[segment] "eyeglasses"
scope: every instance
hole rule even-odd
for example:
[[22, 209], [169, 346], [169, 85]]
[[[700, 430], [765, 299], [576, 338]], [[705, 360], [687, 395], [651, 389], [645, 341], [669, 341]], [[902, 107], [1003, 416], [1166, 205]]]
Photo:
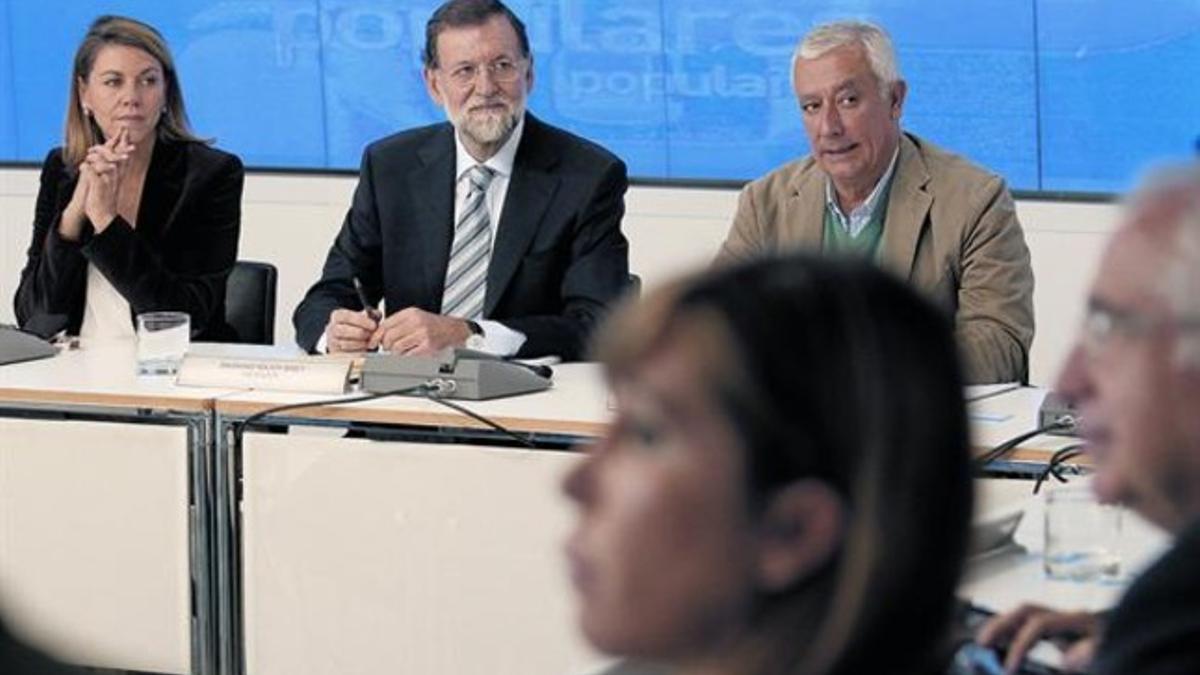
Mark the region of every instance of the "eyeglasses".
[[447, 71], [447, 75], [454, 84], [461, 88], [465, 88], [474, 83], [481, 70], [486, 70], [494, 82], [502, 84], [509, 84], [514, 82], [521, 76], [523, 69], [523, 60], [514, 60], [506, 58], [501, 58], [486, 64], [462, 63]]
[[1095, 354], [1111, 343], [1114, 337], [1132, 339], [1144, 337], [1167, 327], [1182, 332], [1193, 332], [1200, 331], [1200, 317], [1193, 316], [1177, 317], [1157, 316], [1134, 310], [1115, 307], [1098, 300], [1093, 300], [1089, 303], [1082, 325], [1082, 342], [1089, 353]]

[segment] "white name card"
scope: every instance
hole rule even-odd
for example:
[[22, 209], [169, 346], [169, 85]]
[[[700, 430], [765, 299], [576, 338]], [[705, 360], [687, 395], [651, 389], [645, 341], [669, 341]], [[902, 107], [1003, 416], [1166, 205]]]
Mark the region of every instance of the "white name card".
[[184, 357], [178, 372], [176, 384], [182, 386], [247, 388], [251, 389], [318, 393], [339, 394], [345, 391], [352, 364], [352, 359], [312, 359], [306, 358], [274, 359], [227, 357], [189, 353]]

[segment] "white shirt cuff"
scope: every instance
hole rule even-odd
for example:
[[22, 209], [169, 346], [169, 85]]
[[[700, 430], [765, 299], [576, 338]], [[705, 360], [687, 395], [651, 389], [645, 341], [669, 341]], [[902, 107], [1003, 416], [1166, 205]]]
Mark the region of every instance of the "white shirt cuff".
[[491, 320], [481, 320], [477, 322], [483, 331], [483, 343], [481, 351], [500, 356], [506, 357], [515, 355], [527, 339], [525, 334], [508, 327], [499, 322]]

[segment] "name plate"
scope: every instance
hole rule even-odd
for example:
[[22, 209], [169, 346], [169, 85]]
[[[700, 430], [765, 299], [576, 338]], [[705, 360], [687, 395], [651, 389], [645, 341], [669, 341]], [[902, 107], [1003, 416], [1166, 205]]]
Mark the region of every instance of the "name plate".
[[183, 358], [176, 380], [176, 385], [215, 388], [221, 387], [316, 393], [339, 394], [345, 391], [353, 363], [352, 359], [309, 358], [273, 359], [209, 356], [189, 353]]

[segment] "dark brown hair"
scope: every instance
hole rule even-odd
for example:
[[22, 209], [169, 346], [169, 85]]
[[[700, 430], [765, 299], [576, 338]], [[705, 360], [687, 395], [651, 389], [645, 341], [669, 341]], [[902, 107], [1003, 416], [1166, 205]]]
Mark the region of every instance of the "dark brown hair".
[[731, 658], [730, 671], [758, 675], [878, 672], [907, 673], [929, 668], [942, 648], [967, 547], [972, 498], [966, 416], [951, 320], [899, 281], [870, 264], [793, 255], [710, 272], [664, 287], [617, 311], [598, 337], [598, 353], [614, 379], [630, 376], [655, 352], [679, 340], [701, 340], [704, 381], [741, 441], [748, 477], [749, 513], [756, 514], [776, 491], [799, 479], [820, 479], [843, 497], [847, 515], [840, 551], [822, 570], [783, 591], [758, 598], [755, 612]]

